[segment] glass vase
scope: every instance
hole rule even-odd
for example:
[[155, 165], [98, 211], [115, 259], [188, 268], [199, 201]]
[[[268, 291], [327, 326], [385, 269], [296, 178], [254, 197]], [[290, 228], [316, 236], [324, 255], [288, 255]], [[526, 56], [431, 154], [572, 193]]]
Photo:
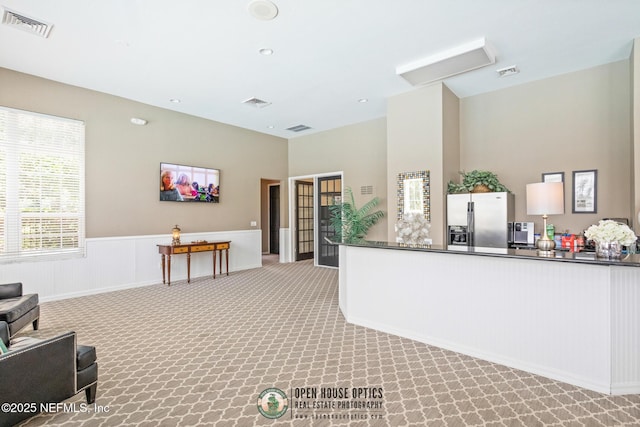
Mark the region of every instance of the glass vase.
[[609, 259], [617, 259], [621, 258], [622, 252], [622, 245], [618, 242], [596, 242], [596, 255], [598, 258]]

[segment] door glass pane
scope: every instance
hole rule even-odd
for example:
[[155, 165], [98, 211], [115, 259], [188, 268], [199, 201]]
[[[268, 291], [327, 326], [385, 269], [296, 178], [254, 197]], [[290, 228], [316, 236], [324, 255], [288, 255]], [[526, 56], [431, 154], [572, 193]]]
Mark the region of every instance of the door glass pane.
[[319, 212], [317, 238], [319, 254], [318, 255], [318, 264], [321, 265], [338, 267], [339, 263], [339, 246], [327, 242], [324, 237], [331, 238], [336, 234], [330, 221], [331, 215], [329, 208], [332, 205], [341, 197], [341, 180], [340, 176], [333, 176], [331, 177], [323, 177], [318, 179], [320, 191], [318, 195], [319, 207]]

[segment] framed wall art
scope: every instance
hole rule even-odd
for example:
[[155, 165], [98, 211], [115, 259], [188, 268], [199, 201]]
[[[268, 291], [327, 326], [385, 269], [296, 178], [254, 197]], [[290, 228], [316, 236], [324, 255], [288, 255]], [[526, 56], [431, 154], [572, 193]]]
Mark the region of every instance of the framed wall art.
[[573, 171], [573, 186], [572, 209], [573, 213], [597, 213], [597, 170], [582, 170], [580, 171]]
[[428, 169], [423, 171], [409, 172], [398, 174], [397, 181], [398, 188], [397, 193], [398, 198], [397, 213], [397, 219], [399, 220], [403, 218], [405, 214], [422, 214], [430, 222], [430, 182]]
[[550, 173], [543, 173], [542, 176], [542, 182], [564, 182], [564, 172], [554, 172]]

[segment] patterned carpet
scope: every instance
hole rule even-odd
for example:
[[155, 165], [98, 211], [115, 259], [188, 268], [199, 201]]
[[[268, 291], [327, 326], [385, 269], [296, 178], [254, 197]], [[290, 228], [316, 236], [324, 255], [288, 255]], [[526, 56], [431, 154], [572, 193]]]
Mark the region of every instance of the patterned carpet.
[[[38, 415], [22, 425], [107, 426], [329, 426], [640, 426], [640, 395], [611, 397], [420, 343], [347, 324], [338, 309], [338, 270], [314, 267], [311, 260], [283, 265], [266, 256], [263, 267], [216, 277], [177, 282], [171, 286], [157, 285], [42, 304], [41, 330], [35, 333], [28, 328], [21, 334], [47, 337], [68, 329], [77, 331], [79, 343], [96, 345], [100, 370], [96, 406], [82, 407], [84, 392], [65, 402], [69, 405], [58, 412]], [[280, 415], [285, 403], [289, 409], [277, 419], [267, 418]]]

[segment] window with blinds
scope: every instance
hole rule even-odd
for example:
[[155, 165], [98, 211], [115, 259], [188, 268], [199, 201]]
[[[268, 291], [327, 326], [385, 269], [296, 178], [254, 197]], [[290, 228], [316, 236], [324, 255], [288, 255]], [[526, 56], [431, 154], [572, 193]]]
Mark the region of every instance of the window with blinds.
[[10, 261], [80, 255], [84, 255], [85, 226], [84, 211], [84, 122], [8, 108], [0, 106], [0, 261]]

